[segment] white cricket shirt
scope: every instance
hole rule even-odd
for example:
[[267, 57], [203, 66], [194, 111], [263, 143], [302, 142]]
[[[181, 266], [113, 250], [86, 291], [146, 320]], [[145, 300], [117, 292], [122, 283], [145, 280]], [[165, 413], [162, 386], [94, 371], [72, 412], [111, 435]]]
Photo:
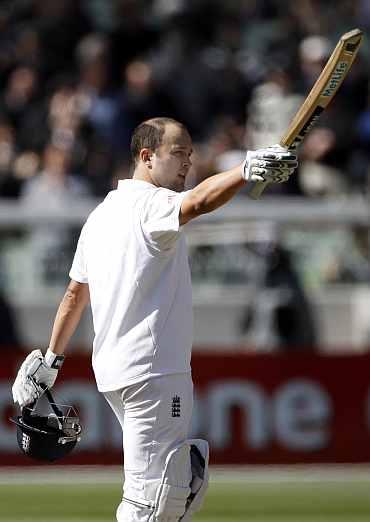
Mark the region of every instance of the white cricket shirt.
[[111, 191], [100, 205], [91, 213], [82, 229], [70, 273], [72, 279], [82, 283], [88, 283], [89, 287], [95, 335], [93, 346], [93, 367], [99, 391], [112, 391], [136, 382], [161, 375], [190, 372], [190, 363], [193, 329], [191, 282], [186, 243], [179, 224], [179, 215], [181, 204], [186, 192], [179, 193], [163, 188], [158, 188], [147, 182], [135, 180], [119, 181], [117, 190]]

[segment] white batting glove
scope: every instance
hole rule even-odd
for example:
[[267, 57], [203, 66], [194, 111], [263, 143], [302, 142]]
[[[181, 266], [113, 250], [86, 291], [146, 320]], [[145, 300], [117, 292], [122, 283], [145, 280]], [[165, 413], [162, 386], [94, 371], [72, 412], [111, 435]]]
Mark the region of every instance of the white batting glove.
[[40, 350], [34, 350], [29, 354], [19, 369], [18, 373], [12, 388], [13, 400], [22, 408], [38, 399], [43, 393], [45, 388], [51, 388], [54, 384], [59, 370], [65, 357], [56, 355], [48, 349], [44, 357]]
[[259, 149], [255, 151], [248, 151], [242, 169], [242, 177], [247, 181], [265, 181], [275, 183], [279, 183], [286, 182], [297, 167], [298, 163], [296, 154], [278, 144], [264, 149]]

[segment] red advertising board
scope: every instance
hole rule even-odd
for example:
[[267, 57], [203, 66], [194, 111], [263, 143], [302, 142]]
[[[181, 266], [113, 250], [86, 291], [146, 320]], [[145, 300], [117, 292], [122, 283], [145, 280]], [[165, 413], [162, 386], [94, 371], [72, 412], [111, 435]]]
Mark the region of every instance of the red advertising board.
[[[370, 462], [370, 355], [346, 356], [290, 355], [207, 354], [194, 354], [192, 363], [195, 386], [195, 402], [192, 435], [205, 437], [210, 443], [213, 464], [321, 463], [332, 462]], [[68, 356], [54, 392], [60, 402], [77, 405], [85, 429], [83, 439], [78, 450], [66, 459], [65, 463], [102, 464], [114, 464], [122, 461], [120, 428], [105, 401], [97, 391], [90, 366], [90, 359], [86, 356]], [[7, 419], [14, 411], [11, 398], [11, 385], [20, 361], [19, 357], [3, 354], [0, 369], [0, 465], [33, 464], [18, 451], [15, 438], [15, 428]]]

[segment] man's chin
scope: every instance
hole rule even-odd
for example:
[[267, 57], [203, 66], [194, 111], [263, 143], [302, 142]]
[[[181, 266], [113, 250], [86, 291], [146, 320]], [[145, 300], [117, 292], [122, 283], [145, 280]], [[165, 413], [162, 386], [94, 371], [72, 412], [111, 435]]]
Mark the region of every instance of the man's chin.
[[185, 183], [180, 181], [181, 182], [173, 183], [171, 186], [167, 187], [171, 190], [179, 193], [184, 191]]

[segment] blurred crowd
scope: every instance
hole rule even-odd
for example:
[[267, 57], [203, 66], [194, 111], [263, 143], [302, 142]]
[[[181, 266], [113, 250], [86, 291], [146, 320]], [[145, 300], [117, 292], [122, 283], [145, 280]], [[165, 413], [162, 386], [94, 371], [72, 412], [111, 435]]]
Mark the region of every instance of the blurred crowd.
[[[246, 150], [274, 144], [278, 141], [321, 71], [341, 35], [357, 26], [364, 30], [365, 36], [360, 54], [334, 101], [300, 147], [300, 169], [289, 183], [269, 188], [270, 193], [326, 198], [370, 194], [370, 131], [369, 48], [370, 10], [369, 0], [155, 0], [1, 0], [0, 8], [0, 196], [36, 208], [65, 212], [69, 205], [87, 197], [102, 198], [120, 179], [131, 176], [129, 145], [131, 132], [142, 120], [156, 116], [168, 116], [180, 120], [188, 127], [195, 144], [193, 167], [188, 180], [189, 188], [215, 172], [230, 168], [244, 159]], [[293, 263], [284, 247], [280, 246], [268, 256], [256, 254], [256, 266], [262, 267], [261, 258], [267, 260], [262, 271], [263, 286], [271, 291], [267, 300], [270, 307], [273, 292], [278, 291], [274, 311], [278, 328], [278, 342], [290, 346], [315, 344], [315, 328]], [[6, 274], [23, 259], [42, 272], [42, 280], [49, 285], [64, 283], [76, 239], [70, 228], [61, 225], [57, 233], [45, 223], [13, 245], [13, 258], [9, 253]], [[329, 260], [325, 281], [369, 282], [370, 278], [369, 233], [366, 227], [337, 239], [333, 234], [316, 249], [304, 239], [306, 247], [322, 260]], [[2, 331], [10, 333], [0, 343], [17, 344], [14, 319], [0, 299]], [[220, 258], [215, 248], [193, 254], [193, 276], [208, 280], [202, 264], [206, 258], [208, 271], [210, 255]], [[247, 308], [241, 329], [247, 333], [261, 316], [265, 325], [266, 311], [262, 302], [260, 313], [251, 314]], [[228, 264], [226, 277], [240, 283], [247, 279], [243, 271], [252, 253], [242, 251], [242, 276]], [[19, 286], [19, 269], [14, 279]], [[27, 274], [29, 282], [38, 279]]]
[[[41, 198], [49, 206], [62, 205], [86, 196], [103, 197], [119, 179], [130, 176], [129, 140], [133, 128], [145, 118], [164, 115], [179, 119], [188, 126], [196, 145], [193, 172], [188, 184], [193, 185], [217, 170], [228, 168], [243, 158], [245, 149], [276, 143], [284, 132], [290, 119], [317, 77], [341, 34], [357, 26], [366, 31], [370, 26], [370, 8], [368, 0], [235, 0], [228, 2], [216, 0], [60, 0], [53, 2], [42, 0], [2, 0], [0, 6], [0, 197], [17, 199], [36, 205]], [[301, 149], [301, 168], [294, 181], [275, 190], [284, 193], [311, 196], [333, 196], [367, 192], [369, 184], [370, 105], [369, 100], [369, 42], [366, 36], [360, 56], [329, 110], [323, 115], [320, 125], [310, 133]]]

